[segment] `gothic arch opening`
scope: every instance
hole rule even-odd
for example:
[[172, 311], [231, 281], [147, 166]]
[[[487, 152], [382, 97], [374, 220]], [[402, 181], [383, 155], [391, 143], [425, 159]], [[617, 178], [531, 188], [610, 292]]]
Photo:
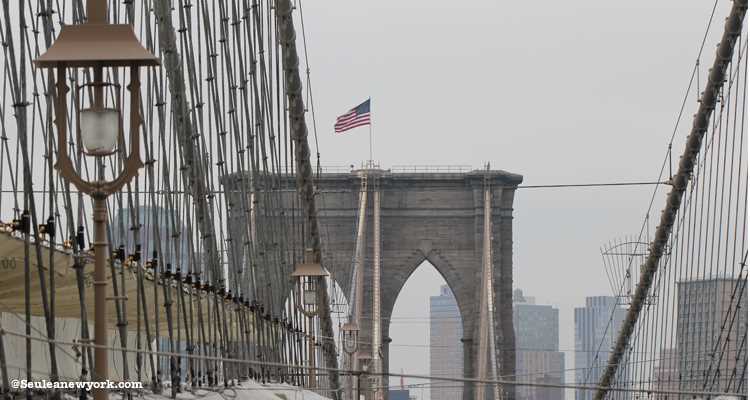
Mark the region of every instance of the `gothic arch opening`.
[[[426, 258], [413, 270], [400, 289], [393, 305], [392, 312], [387, 322], [387, 335], [391, 341], [388, 347], [388, 367], [390, 372], [397, 373], [402, 372], [426, 375], [463, 376], [463, 352], [461, 340], [463, 331], [461, 315], [454, 295], [445, 278]], [[408, 390], [411, 396], [421, 400], [457, 399], [461, 397], [463, 385], [456, 383], [392, 377], [388, 385], [391, 390]]]

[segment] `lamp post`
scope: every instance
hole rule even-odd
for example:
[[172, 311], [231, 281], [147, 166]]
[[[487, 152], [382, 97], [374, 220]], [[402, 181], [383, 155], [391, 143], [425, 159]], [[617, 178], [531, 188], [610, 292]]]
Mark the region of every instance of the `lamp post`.
[[298, 310], [308, 318], [311, 336], [308, 342], [308, 378], [310, 387], [315, 387], [316, 373], [314, 369], [314, 359], [315, 347], [313, 338], [314, 318], [319, 313], [320, 307], [319, 300], [320, 280], [325, 278], [328, 274], [319, 262], [314, 262], [314, 255], [312, 249], [307, 249], [305, 253], [305, 263], [295, 264], [295, 269], [291, 275], [292, 279], [295, 281], [294, 294], [296, 298], [294, 303]]
[[[107, 255], [106, 223], [107, 219], [106, 199], [109, 195], [118, 191], [135, 177], [143, 164], [140, 155], [140, 89], [139, 68], [143, 66], [159, 66], [159, 60], [139, 43], [131, 26], [127, 24], [108, 24], [106, 19], [107, 11], [106, 0], [88, 0], [86, 6], [88, 20], [85, 24], [63, 26], [57, 39], [47, 51], [34, 61], [37, 67], [56, 70], [55, 123], [58, 131], [57, 148], [58, 154], [55, 166], [61, 176], [79, 190], [91, 196], [93, 200], [94, 240], [93, 246], [95, 255], [94, 276], [94, 331], [95, 359], [92, 380], [103, 381], [108, 378], [106, 306], [107, 281], [105, 264]], [[73, 88], [78, 91], [89, 89], [94, 93], [87, 108], [83, 108], [83, 96], [76, 96], [76, 137], [81, 145], [77, 149], [80, 153], [95, 158], [95, 179], [87, 182], [75, 169], [72, 161], [68, 154], [67, 111], [67, 96], [69, 89], [66, 83], [66, 74], [69, 69], [93, 69], [93, 82]], [[129, 152], [124, 161], [124, 167], [114, 179], [107, 181], [100, 166], [103, 162], [102, 158], [118, 153], [125, 155], [127, 151], [123, 129], [123, 109], [105, 107], [104, 88], [110, 88], [117, 92], [114, 103], [118, 104], [120, 88], [118, 84], [103, 82], [105, 70], [113, 71], [118, 68], [128, 68], [130, 77], [128, 88], [130, 93], [129, 128]], [[104, 400], [108, 397], [105, 389], [94, 389], [94, 400]]]
[[357, 357], [359, 368], [357, 372], [357, 396], [356, 400], [361, 400], [361, 376], [368, 372], [373, 359], [370, 353], [362, 351], [358, 353]]
[[[350, 368], [354, 370], [354, 360], [352, 356], [357, 350], [358, 346], [359, 327], [354, 323], [348, 322], [341, 327], [341, 341], [344, 352], [348, 355]], [[351, 392], [352, 380], [350, 376], [347, 385], [347, 396], [351, 396], [353, 397]]]

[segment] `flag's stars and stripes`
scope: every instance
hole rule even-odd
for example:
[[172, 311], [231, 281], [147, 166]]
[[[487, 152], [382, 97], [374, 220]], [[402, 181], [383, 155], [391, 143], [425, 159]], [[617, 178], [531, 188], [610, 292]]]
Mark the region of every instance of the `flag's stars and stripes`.
[[370, 98], [368, 100], [353, 108], [346, 113], [338, 117], [334, 127], [336, 133], [341, 133], [354, 128], [370, 124]]

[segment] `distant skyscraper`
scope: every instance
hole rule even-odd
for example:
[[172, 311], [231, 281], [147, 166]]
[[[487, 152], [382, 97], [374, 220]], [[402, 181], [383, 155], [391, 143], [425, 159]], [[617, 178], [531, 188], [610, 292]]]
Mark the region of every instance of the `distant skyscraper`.
[[526, 297], [520, 289], [515, 289], [514, 294], [513, 308], [514, 310], [513, 316], [516, 336], [516, 347], [521, 350], [552, 351], [559, 351], [559, 313], [557, 309], [550, 305], [536, 305], [534, 297]]
[[747, 307], [747, 287], [744, 282], [728, 278], [709, 279], [677, 282], [677, 350], [679, 381], [679, 390], [691, 391], [715, 390], [723, 391], [729, 388], [729, 392], [741, 382], [747, 382], [747, 324], [748, 320]]
[[410, 400], [411, 398], [408, 390], [402, 389], [390, 389], [388, 392], [388, 396], [389, 400]]
[[[586, 297], [586, 307], [575, 307], [575, 363], [576, 385], [596, 385], [607, 363], [609, 356], [626, 314], [626, 310], [618, 305], [617, 297], [607, 296]], [[595, 392], [586, 390], [576, 390], [576, 400], [591, 400]]]
[[[430, 296], [430, 374], [434, 376], [455, 377], [463, 377], [463, 350], [461, 340], [463, 332], [460, 314], [454, 295], [447, 285], [442, 285], [439, 296]], [[439, 387], [430, 388], [430, 400], [451, 400], [460, 399], [462, 395], [462, 387], [451, 388]]]
[[[557, 309], [549, 305], [537, 305], [533, 297], [524, 297], [522, 291], [518, 289], [513, 292], [513, 315], [516, 340], [516, 375], [518, 381], [562, 384], [564, 380], [564, 354], [559, 351], [559, 313]], [[516, 390], [516, 400], [563, 400], [563, 390], [535, 387], [519, 386]]]

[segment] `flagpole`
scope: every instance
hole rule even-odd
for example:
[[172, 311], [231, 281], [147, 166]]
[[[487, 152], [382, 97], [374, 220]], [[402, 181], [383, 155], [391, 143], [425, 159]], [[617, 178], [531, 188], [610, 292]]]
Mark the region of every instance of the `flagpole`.
[[371, 168], [374, 164], [373, 155], [373, 132], [372, 128], [374, 117], [373, 119], [373, 114], [372, 101], [370, 97], [370, 114], [369, 135], [370, 142], [369, 147], [369, 156]]

